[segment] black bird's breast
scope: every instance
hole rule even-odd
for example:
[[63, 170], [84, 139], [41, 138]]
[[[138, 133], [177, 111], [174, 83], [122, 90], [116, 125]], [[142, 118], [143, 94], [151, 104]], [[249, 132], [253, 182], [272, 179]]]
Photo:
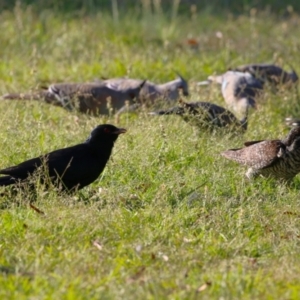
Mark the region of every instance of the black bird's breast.
[[48, 167], [50, 177], [56, 180], [60, 178], [64, 189], [69, 190], [76, 188], [81, 189], [96, 180], [103, 170], [110, 156], [113, 147], [104, 147], [98, 148], [92, 147], [88, 144], [82, 144], [66, 149], [63, 153], [61, 150], [55, 151], [49, 154]]

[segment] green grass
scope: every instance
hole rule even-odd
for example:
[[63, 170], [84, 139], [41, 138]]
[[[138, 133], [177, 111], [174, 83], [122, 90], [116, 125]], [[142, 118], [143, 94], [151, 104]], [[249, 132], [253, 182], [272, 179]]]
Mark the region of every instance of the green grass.
[[[267, 299], [300, 299], [299, 274], [300, 221], [299, 196], [300, 179], [296, 177], [292, 186], [261, 178], [251, 183], [244, 178], [245, 169], [219, 156], [222, 150], [240, 146], [246, 140], [283, 137], [288, 131], [283, 121], [286, 116], [299, 116], [300, 110], [298, 93], [290, 89], [282, 89], [276, 95], [268, 88], [259, 103], [259, 109], [251, 113], [248, 132], [243, 136], [233, 137], [227, 134], [198, 132], [175, 116], [155, 118], [143, 113], [134, 116], [122, 115], [120, 126], [126, 127], [129, 132], [120, 137], [116, 143], [112, 157], [103, 173], [97, 181], [74, 196], [58, 195], [55, 191], [38, 189], [38, 198], [34, 205], [45, 213], [41, 214], [29, 207], [29, 195], [24, 191], [16, 195], [11, 194], [1, 199], [0, 270], [0, 298], [5, 299]], [[102, 77], [129, 76], [135, 78], [147, 78], [157, 83], [173, 79], [177, 70], [190, 80], [191, 100], [209, 101], [225, 106], [218, 88], [197, 88], [195, 82], [206, 79], [209, 74], [223, 72], [227, 67], [252, 62], [276, 62], [288, 68], [291, 63], [299, 73], [299, 53], [300, 19], [296, 14], [280, 21], [266, 12], [236, 17], [219, 18], [203, 13], [190, 18], [179, 17], [171, 21], [162, 15], [138, 19], [131, 15], [114, 22], [109, 16], [102, 14], [78, 19], [59, 15], [46, 10], [36, 14], [29, 8], [18, 7], [12, 12], [1, 13], [0, 34], [0, 93], [31, 90], [42, 84], [60, 81], [87, 81]], [[0, 167], [6, 167], [48, 151], [82, 142], [97, 124], [114, 121], [114, 119], [98, 118], [67, 112], [60, 108], [33, 101], [0, 101], [0, 138], [1, 142]], [[197, 38], [200, 47], [192, 50], [186, 43], [187, 38]]]

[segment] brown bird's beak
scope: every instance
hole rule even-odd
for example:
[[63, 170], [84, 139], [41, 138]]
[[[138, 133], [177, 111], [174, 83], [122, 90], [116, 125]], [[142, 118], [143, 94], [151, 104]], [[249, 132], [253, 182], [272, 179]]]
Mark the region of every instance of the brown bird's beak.
[[117, 135], [125, 133], [128, 131], [124, 128], [118, 128], [117, 130], [112, 133], [115, 134], [119, 134]]

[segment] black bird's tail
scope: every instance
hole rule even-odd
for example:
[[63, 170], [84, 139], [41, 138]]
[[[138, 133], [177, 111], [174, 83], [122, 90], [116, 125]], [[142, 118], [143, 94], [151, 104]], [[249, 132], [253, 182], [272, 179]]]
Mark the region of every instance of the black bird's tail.
[[10, 176], [2, 176], [4, 177], [0, 177], [0, 186], [6, 186], [11, 185], [16, 183], [16, 179]]

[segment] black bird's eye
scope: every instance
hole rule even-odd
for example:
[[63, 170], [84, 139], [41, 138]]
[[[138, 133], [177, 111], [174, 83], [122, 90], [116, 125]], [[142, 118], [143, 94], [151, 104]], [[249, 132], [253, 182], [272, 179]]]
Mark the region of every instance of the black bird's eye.
[[107, 133], [111, 133], [111, 130], [108, 128], [104, 128], [104, 132]]

